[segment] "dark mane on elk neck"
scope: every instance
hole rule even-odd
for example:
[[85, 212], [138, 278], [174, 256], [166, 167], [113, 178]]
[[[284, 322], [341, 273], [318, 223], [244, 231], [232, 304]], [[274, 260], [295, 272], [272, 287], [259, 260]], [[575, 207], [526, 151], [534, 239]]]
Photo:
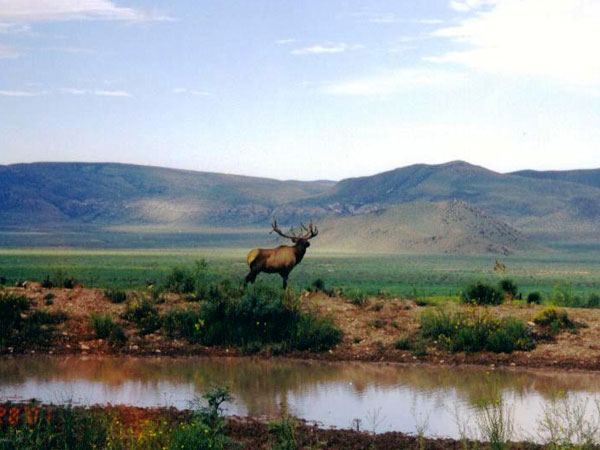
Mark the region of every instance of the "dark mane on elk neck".
[[283, 278], [283, 288], [287, 288], [287, 281], [289, 274], [294, 267], [301, 262], [310, 244], [309, 240], [317, 235], [318, 231], [317, 227], [313, 225], [312, 221], [306, 226], [301, 223], [299, 232], [295, 232], [293, 226], [287, 234], [283, 233], [278, 226], [276, 220], [273, 220], [271, 233], [275, 232], [285, 238], [289, 239], [295, 244], [291, 246], [282, 245], [276, 248], [268, 249], [254, 249], [249, 252], [247, 256], [247, 263], [250, 268], [250, 272], [245, 279], [245, 283], [253, 283], [260, 272], [271, 273], [277, 273]]

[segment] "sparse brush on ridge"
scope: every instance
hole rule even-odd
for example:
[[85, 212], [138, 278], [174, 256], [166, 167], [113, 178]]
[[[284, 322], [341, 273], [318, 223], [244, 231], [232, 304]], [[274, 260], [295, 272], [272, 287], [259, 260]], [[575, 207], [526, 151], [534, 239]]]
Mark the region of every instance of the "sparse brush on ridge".
[[249, 287], [241, 294], [237, 291], [237, 297], [222, 296], [220, 290], [215, 290], [210, 298], [201, 302], [194, 308], [172, 310], [162, 316], [162, 323], [167, 334], [173, 337], [182, 337], [192, 342], [210, 346], [221, 345], [232, 345], [259, 349], [268, 345], [283, 345], [282, 351], [298, 350], [321, 351], [328, 350], [341, 341], [341, 332], [332, 322], [313, 313], [300, 311], [298, 296], [289, 289], [285, 291], [269, 287], [258, 282], [255, 286]]
[[31, 306], [31, 302], [27, 297], [6, 292], [0, 292], [0, 349], [10, 346], [16, 347], [17, 350], [27, 347], [36, 346], [49, 346], [54, 336], [55, 326], [67, 320], [67, 316], [63, 311], [52, 312], [48, 312], [40, 310], [32, 310]]
[[91, 326], [97, 338], [102, 339], [108, 339], [110, 344], [117, 344], [125, 342], [127, 338], [123, 329], [119, 324], [115, 323], [113, 317], [109, 314], [99, 315], [101, 314], [92, 313], [89, 318]]
[[104, 296], [111, 302], [116, 304], [123, 303], [127, 298], [127, 293], [123, 290], [116, 288], [109, 288], [104, 290]]
[[509, 353], [516, 350], [532, 350], [536, 344], [531, 332], [524, 323], [513, 318], [496, 319], [492, 317], [485, 311], [473, 311], [466, 313], [447, 313], [441, 310], [423, 312], [420, 317], [421, 335], [424, 339], [435, 340], [438, 345], [452, 352], [458, 352], [463, 351], [467, 352], [490, 351], [498, 353], [503, 352]]

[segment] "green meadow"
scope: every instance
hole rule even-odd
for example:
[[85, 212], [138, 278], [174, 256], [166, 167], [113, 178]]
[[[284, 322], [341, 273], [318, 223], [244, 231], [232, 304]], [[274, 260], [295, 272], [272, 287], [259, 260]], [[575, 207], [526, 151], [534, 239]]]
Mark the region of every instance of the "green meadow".
[[[481, 281], [495, 283], [504, 278], [510, 278], [516, 282], [524, 296], [533, 291], [540, 291], [544, 298], [550, 298], [557, 290], [583, 296], [600, 292], [600, 267], [597, 250], [592, 244], [566, 248], [566, 244], [546, 253], [504, 256], [490, 255], [390, 255], [323, 252], [311, 248], [302, 263], [294, 269], [290, 276], [290, 285], [297, 290], [308, 287], [315, 279], [323, 279], [327, 288], [357, 289], [370, 294], [385, 292], [391, 295], [417, 298], [457, 296], [470, 282]], [[39, 280], [59, 274], [74, 278], [86, 287], [118, 287], [128, 289], [144, 288], [150, 283], [159, 283], [172, 268], [178, 266], [191, 266], [196, 260], [205, 259], [208, 263], [208, 277], [216, 280], [224, 278], [242, 281], [247, 271], [245, 258], [248, 248], [213, 248], [117, 249], [5, 248], [0, 250], [0, 277], [6, 278], [6, 284], [27, 280]], [[258, 278], [278, 286], [281, 282], [279, 275], [261, 274]], [[495, 273], [493, 268], [498, 258], [506, 265], [506, 273]]]

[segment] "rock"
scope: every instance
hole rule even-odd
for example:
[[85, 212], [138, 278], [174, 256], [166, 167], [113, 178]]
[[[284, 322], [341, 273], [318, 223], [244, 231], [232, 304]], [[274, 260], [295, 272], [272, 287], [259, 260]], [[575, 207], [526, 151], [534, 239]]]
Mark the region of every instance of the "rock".
[[80, 345], [80, 349], [83, 350], [88, 350], [91, 348], [87, 345], [82, 343], [78, 344]]

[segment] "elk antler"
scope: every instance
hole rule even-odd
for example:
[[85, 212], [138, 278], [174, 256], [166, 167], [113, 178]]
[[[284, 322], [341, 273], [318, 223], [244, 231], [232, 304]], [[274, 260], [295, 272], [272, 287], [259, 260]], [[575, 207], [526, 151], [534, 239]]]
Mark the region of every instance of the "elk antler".
[[301, 222], [301, 227], [305, 232], [306, 233], [299, 237], [303, 238], [301, 239], [305, 239], [307, 240], [317, 236], [318, 232], [317, 226], [313, 226], [312, 219], [309, 223], [308, 227], [307, 227], [302, 223]]
[[282, 232], [279, 228], [275, 219], [274, 218], [272, 225], [272, 231], [269, 233], [275, 232], [281, 236], [290, 239], [295, 243], [298, 239], [302, 239], [306, 240], [310, 239], [318, 234], [318, 230], [316, 226], [313, 226], [312, 219], [307, 228], [302, 222], [301, 224], [301, 230], [304, 230], [305, 234], [296, 234], [292, 226], [290, 230], [291, 235], [286, 234]]
[[268, 234], [272, 234], [274, 232], [285, 238], [292, 239], [290, 240], [294, 241], [299, 238], [297, 237], [292, 227], [290, 231], [292, 234], [291, 236], [289, 235], [284, 234], [279, 228], [275, 219], [274, 219], [271, 226], [272, 226], [272, 231]]

